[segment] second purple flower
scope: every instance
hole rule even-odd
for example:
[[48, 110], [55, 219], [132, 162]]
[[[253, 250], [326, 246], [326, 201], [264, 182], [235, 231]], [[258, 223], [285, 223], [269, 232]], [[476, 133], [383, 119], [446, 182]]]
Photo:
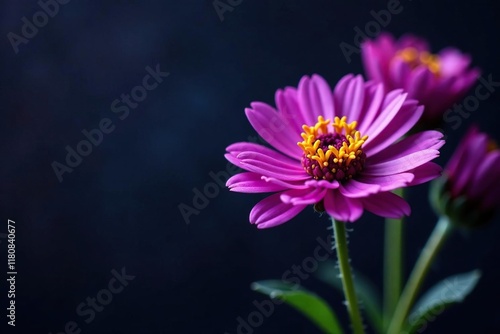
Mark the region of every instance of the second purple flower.
[[408, 97], [417, 100], [426, 107], [421, 121], [428, 128], [438, 127], [444, 112], [463, 97], [479, 77], [480, 73], [479, 69], [470, 67], [471, 60], [469, 56], [454, 48], [447, 48], [442, 50], [437, 54], [432, 54], [426, 40], [408, 34], [395, 41], [392, 35], [384, 33], [374, 40], [368, 40], [363, 43], [361, 49], [363, 63], [368, 79], [383, 83], [387, 91], [400, 88], [408, 92]]

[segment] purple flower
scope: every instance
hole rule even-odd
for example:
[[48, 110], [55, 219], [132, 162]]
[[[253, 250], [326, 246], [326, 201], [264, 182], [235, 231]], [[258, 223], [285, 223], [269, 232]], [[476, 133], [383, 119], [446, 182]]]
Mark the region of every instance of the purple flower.
[[411, 35], [402, 36], [399, 40], [395, 40], [390, 34], [384, 33], [374, 40], [368, 40], [363, 43], [361, 49], [363, 63], [368, 79], [383, 83], [387, 91], [400, 88], [408, 92], [408, 97], [419, 101], [425, 108], [421, 123], [426, 124], [428, 128], [438, 126], [446, 109], [450, 108], [455, 103], [460, 100], [476, 81], [480, 74], [479, 68], [470, 68], [471, 57], [454, 48], [445, 48], [436, 55], [431, 53], [427, 41]]
[[480, 132], [476, 126], [472, 126], [461, 141], [446, 167], [441, 178], [434, 182], [431, 192], [434, 205], [440, 214], [447, 214], [455, 224], [470, 226], [480, 226], [491, 220], [496, 207], [500, 206], [500, 197], [498, 193], [500, 186], [500, 150], [496, 144], [487, 134]]
[[226, 182], [231, 191], [250, 193], [275, 193], [255, 205], [250, 214], [249, 220], [260, 228], [272, 227], [288, 221], [309, 205], [321, 208], [337, 220], [353, 222], [359, 218], [365, 209], [377, 215], [385, 217], [397, 218], [410, 213], [410, 207], [403, 199], [390, 192], [395, 189], [426, 182], [440, 175], [441, 168], [430, 161], [439, 155], [438, 149], [444, 144], [441, 133], [436, 131], [421, 132], [397, 141], [411, 129], [421, 116], [423, 109], [415, 100], [409, 100], [403, 90], [395, 90], [385, 94], [382, 85], [364, 81], [361, 76], [348, 75], [341, 79], [333, 91], [321, 76], [303, 77], [297, 88], [288, 87], [275, 93], [276, 109], [262, 102], [254, 102], [245, 110], [248, 119], [254, 128], [274, 149], [248, 142], [241, 142], [230, 145], [225, 156], [230, 162], [247, 171], [233, 176]]

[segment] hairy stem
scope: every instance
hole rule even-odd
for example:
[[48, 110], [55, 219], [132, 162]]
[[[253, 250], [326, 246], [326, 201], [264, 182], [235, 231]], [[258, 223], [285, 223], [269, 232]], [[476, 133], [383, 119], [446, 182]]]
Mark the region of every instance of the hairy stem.
[[364, 334], [364, 329], [358, 303], [354, 285], [353, 278], [349, 261], [345, 223], [336, 221], [332, 218], [334, 233], [336, 244], [336, 249], [342, 282], [344, 293], [346, 299], [348, 311], [353, 331], [354, 334]]

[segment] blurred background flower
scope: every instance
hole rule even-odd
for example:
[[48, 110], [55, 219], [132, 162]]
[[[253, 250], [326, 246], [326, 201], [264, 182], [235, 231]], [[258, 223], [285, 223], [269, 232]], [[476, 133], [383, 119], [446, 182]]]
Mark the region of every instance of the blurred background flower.
[[479, 68], [471, 68], [471, 57], [457, 49], [449, 47], [442, 50], [438, 54], [433, 54], [426, 40], [412, 35], [405, 35], [396, 40], [390, 33], [384, 33], [372, 40], [366, 40], [362, 45], [362, 58], [367, 77], [372, 80], [383, 83], [387, 90], [401, 88], [408, 92], [410, 98], [416, 99], [426, 107], [420, 123], [424, 128], [435, 128], [441, 126], [443, 113], [456, 102], [458, 102], [473, 85], [480, 75]]

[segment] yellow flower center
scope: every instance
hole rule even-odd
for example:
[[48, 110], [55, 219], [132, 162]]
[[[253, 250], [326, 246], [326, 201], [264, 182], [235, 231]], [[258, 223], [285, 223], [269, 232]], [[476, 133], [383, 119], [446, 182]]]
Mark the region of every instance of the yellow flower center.
[[426, 51], [419, 51], [413, 47], [408, 47], [402, 50], [397, 53], [397, 57], [401, 58], [413, 68], [418, 67], [416, 66], [422, 65], [426, 66], [434, 75], [439, 76], [440, 72], [440, 61], [439, 56], [430, 53]]
[[492, 139], [489, 139], [487, 147], [487, 151], [488, 153], [499, 149], [498, 145], [496, 141]]
[[335, 117], [334, 121], [331, 125], [331, 120], [325, 120], [323, 116], [318, 116], [318, 122], [313, 126], [302, 125], [304, 131], [301, 135], [303, 141], [297, 144], [304, 152], [303, 156], [301, 161], [305, 171], [315, 179], [321, 179], [331, 181], [335, 180], [340, 181], [347, 180], [351, 178], [362, 170], [367, 155], [362, 150], [363, 143], [367, 140], [368, 136], [361, 136], [360, 132], [356, 130], [357, 122], [347, 123], [347, 119], [345, 116], [341, 118]]

